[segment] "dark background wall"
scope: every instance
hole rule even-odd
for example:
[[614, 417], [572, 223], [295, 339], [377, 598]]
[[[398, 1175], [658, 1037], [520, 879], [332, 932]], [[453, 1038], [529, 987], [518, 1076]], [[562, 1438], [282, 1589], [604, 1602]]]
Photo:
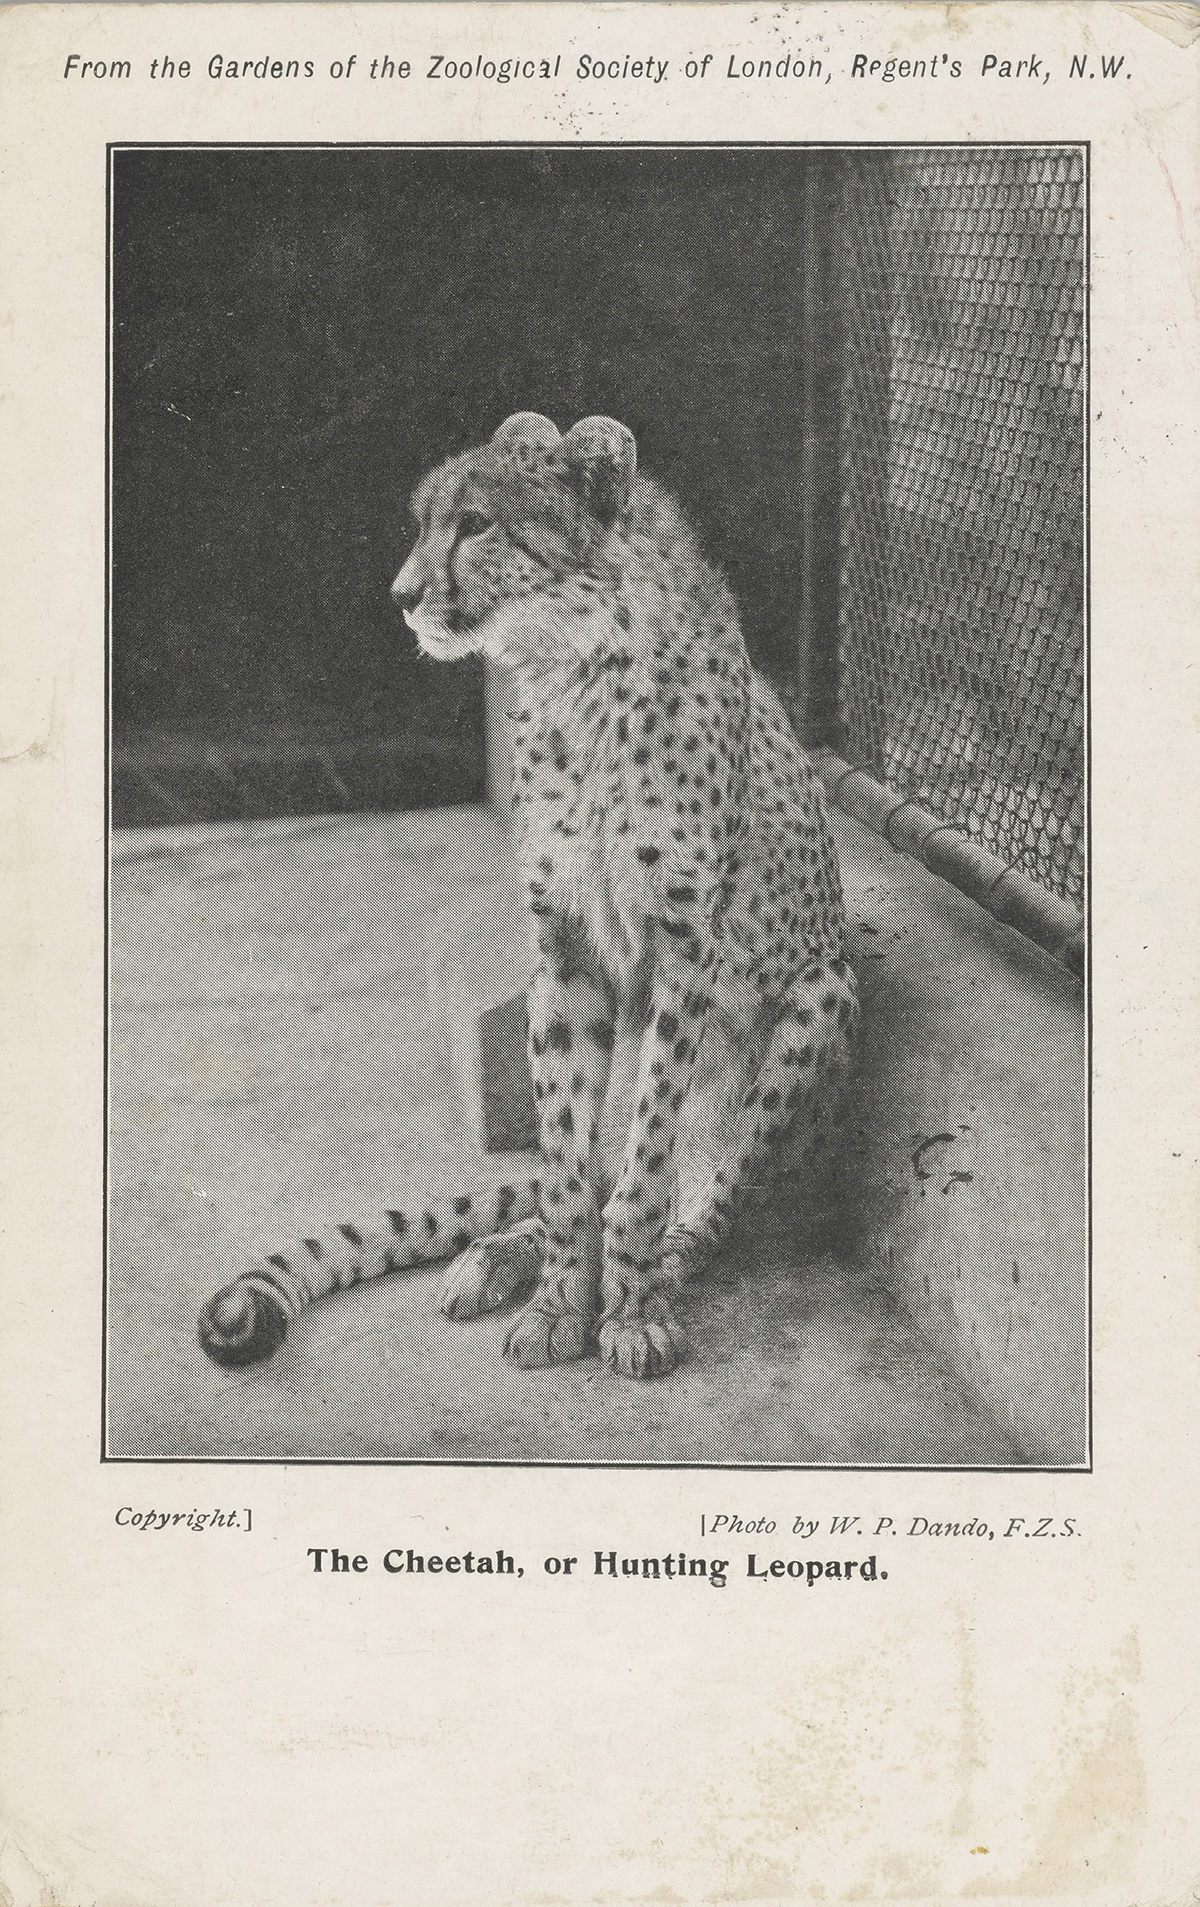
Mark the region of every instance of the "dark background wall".
[[[197, 150], [121, 151], [113, 162], [113, 718], [117, 763], [192, 760], [200, 747], [266, 752], [376, 740], [455, 749], [462, 769], [432, 784], [345, 785], [345, 798], [256, 797], [273, 806], [369, 805], [478, 791], [483, 719], [478, 668], [422, 660], [386, 595], [409, 539], [403, 501], [430, 463], [485, 436], [514, 409], [544, 410], [564, 428], [584, 413], [612, 413], [635, 430], [642, 461], [683, 499], [741, 598], [752, 651], [778, 669], [792, 656], [801, 570], [803, 183], [810, 157], [798, 151]], [[146, 802], [125, 779], [125, 819], [147, 819]]]

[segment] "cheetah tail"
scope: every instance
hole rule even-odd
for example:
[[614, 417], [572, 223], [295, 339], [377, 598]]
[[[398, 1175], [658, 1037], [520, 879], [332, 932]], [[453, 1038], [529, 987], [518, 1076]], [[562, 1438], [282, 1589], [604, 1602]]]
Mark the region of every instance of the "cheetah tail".
[[367, 1230], [347, 1222], [259, 1259], [210, 1299], [198, 1319], [199, 1342], [209, 1357], [220, 1366], [238, 1367], [269, 1358], [283, 1341], [290, 1321], [309, 1305], [335, 1291], [387, 1273], [451, 1259], [479, 1237], [504, 1230], [536, 1214], [539, 1189], [536, 1179], [489, 1187], [470, 1196], [448, 1196], [383, 1213], [384, 1224]]

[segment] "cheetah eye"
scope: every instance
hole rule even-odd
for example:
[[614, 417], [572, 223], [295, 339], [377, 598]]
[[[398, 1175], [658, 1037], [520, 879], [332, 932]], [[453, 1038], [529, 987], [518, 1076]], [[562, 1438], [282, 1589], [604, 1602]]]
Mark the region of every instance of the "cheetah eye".
[[460, 539], [469, 539], [483, 534], [492, 527], [492, 520], [478, 511], [466, 511], [460, 518], [458, 524], [458, 534]]

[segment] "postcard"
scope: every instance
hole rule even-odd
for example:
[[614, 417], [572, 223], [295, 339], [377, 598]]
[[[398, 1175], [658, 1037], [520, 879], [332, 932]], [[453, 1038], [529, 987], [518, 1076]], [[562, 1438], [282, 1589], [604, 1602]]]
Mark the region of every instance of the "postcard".
[[4, 15], [5, 781], [5, 1643], [3, 1898], [18, 1907], [457, 1907], [471, 1903], [912, 1901], [1183, 1903], [1199, 1885], [1190, 1483], [1196, 1338], [1195, 637], [1198, 10], [1191, 5], [523, 0], [231, 5], [17, 5]]

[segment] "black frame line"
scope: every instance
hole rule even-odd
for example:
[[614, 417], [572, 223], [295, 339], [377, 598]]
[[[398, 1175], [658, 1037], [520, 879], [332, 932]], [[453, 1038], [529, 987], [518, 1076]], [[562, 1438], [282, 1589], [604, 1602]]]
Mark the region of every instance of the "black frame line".
[[[842, 1475], [1094, 1476], [1094, 1296], [1093, 1296], [1093, 1004], [1092, 977], [1091, 212], [1093, 210], [1091, 140], [547, 140], [265, 141], [111, 141], [106, 144], [104, 693], [103, 1050], [102, 1161], [101, 1407], [99, 1463], [293, 1468], [420, 1469], [438, 1472], [467, 1469]], [[1087, 1460], [1078, 1465], [865, 1464], [865, 1463], [639, 1462], [634, 1460], [520, 1459], [506, 1457], [432, 1459], [427, 1457], [333, 1458], [116, 1455], [107, 1449], [108, 1405], [110, 890], [112, 869], [111, 839], [113, 161], [120, 151], [939, 151], [1021, 150], [1048, 146], [1082, 151], [1084, 158], [1084, 821], [1085, 863], [1085, 1276]]]

